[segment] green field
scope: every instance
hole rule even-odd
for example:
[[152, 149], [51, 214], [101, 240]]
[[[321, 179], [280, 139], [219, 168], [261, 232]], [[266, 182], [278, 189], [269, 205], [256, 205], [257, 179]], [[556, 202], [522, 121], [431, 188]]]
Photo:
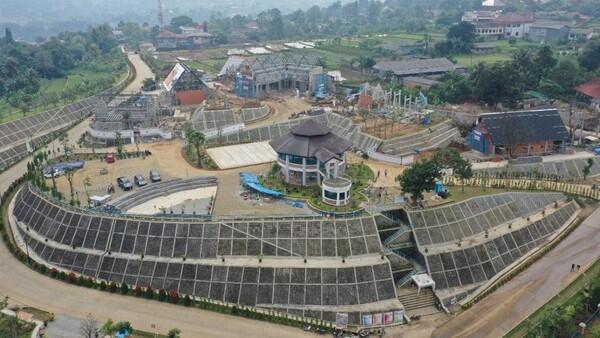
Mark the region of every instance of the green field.
[[[123, 58], [121, 54], [115, 54], [114, 57], [102, 60], [91, 65], [82, 65], [71, 70], [63, 78], [41, 81], [39, 93], [34, 98], [32, 103], [25, 112], [19, 107], [15, 107], [11, 105], [5, 100], [0, 100], [0, 124], [13, 120], [21, 118], [27, 115], [45, 111], [87, 97], [91, 96], [113, 85], [127, 76], [127, 70]], [[53, 101], [49, 101], [51, 97]]]
[[506, 53], [495, 53], [491, 54], [467, 54], [459, 55], [454, 57], [457, 63], [469, 67], [475, 67], [478, 63], [482, 62], [487, 63], [491, 63], [510, 60], [511, 58], [510, 54]]

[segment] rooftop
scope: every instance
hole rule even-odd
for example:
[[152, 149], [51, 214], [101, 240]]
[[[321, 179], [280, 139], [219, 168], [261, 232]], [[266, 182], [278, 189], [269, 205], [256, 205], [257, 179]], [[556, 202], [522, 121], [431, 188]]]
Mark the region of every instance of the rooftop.
[[491, 136], [494, 143], [499, 144], [511, 145], [547, 141], [562, 141], [568, 138], [568, 132], [558, 110], [554, 109], [547, 109], [524, 111], [490, 113], [480, 114], [480, 121]]
[[532, 16], [528, 15], [529, 14], [518, 13], [514, 13], [510, 12], [512, 13], [508, 13], [501, 15], [501, 16], [494, 19], [494, 22], [504, 24], [518, 24], [531, 23], [535, 22], [535, 21]]
[[582, 94], [595, 99], [600, 100], [600, 78], [595, 78], [590, 81], [580, 85], [580, 86], [576, 87], [576, 91]]
[[353, 145], [350, 142], [332, 133], [332, 130], [313, 119], [308, 119], [302, 122], [291, 129], [289, 133], [278, 138], [271, 140], [269, 143], [276, 152], [303, 157], [317, 157], [320, 161], [325, 162], [343, 153]]
[[441, 73], [454, 71], [465, 67], [463, 66], [454, 64], [446, 58], [434, 58], [432, 59], [413, 59], [397, 61], [382, 61], [377, 63], [373, 68], [382, 72], [390, 71], [399, 76], [403, 76], [433, 73]]

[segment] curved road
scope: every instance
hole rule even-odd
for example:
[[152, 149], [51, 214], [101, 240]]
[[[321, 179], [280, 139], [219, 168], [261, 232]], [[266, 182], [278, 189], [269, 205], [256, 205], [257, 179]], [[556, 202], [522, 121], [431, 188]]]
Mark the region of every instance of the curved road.
[[[131, 297], [122, 296], [71, 285], [64, 282], [57, 281], [33, 271], [14, 258], [2, 243], [0, 246], [0, 297], [8, 296], [11, 304], [15, 304], [33, 306], [54, 313], [83, 318], [90, 312], [100, 323], [109, 319], [130, 321], [135, 328], [150, 332], [157, 330], [161, 333], [165, 333], [171, 328], [176, 327], [180, 329], [183, 337], [300, 337], [312, 336], [298, 329], [211, 312]], [[138, 92], [144, 79], [153, 75], [150, 69], [137, 54], [129, 54], [128, 57], [137, 70], [137, 78], [124, 90], [124, 94]], [[0, 193], [4, 192], [12, 182], [25, 173], [27, 160], [25, 159], [0, 174]], [[77, 140], [87, 126], [87, 119], [68, 132], [70, 141]], [[152, 329], [153, 324], [157, 329]]]
[[463, 312], [434, 331], [432, 336], [436, 338], [467, 337], [479, 338], [488, 337], [502, 337], [537, 310], [577, 278], [582, 272], [576, 273], [570, 271], [572, 263], [582, 265], [584, 271], [600, 258], [600, 209], [598, 209], [552, 250], [508, 282], [467, 310]]

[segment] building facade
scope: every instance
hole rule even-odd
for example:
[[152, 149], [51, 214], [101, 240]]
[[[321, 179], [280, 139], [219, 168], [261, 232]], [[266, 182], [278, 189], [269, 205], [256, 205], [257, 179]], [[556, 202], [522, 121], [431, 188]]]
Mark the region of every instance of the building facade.
[[324, 203], [336, 206], [342, 206], [349, 203], [352, 181], [344, 176], [346, 167], [346, 159], [345, 152], [352, 146], [350, 142], [332, 133], [330, 129], [312, 119], [308, 119], [291, 129], [289, 133], [271, 141], [270, 144], [277, 153], [277, 162], [280, 167], [282, 177], [286, 183], [303, 187], [316, 186], [321, 187], [322, 199]]
[[481, 114], [475, 125], [468, 134], [467, 141], [470, 148], [491, 157], [498, 156], [505, 158], [548, 155], [560, 151], [567, 144], [569, 136], [568, 132], [557, 109], [544, 109], [538, 110], [490, 113]]

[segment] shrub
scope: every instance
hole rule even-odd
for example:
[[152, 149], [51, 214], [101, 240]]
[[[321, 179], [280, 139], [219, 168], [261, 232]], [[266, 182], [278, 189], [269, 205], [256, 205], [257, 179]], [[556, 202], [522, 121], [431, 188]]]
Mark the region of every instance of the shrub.
[[71, 284], [75, 284], [75, 283], [77, 279], [74, 273], [72, 272], [70, 273], [69, 273], [67, 277], [67, 281]]
[[153, 299], [154, 298], [154, 294], [155, 294], [151, 287], [147, 287], [144, 294], [145, 298], [149, 299]]
[[186, 306], [190, 306], [191, 304], [191, 300], [189, 296], [190, 295], [186, 295], [184, 298], [184, 305]]
[[101, 281], [100, 286], [100, 290], [105, 291], [107, 286], [105, 282], [103, 281]]
[[138, 285], [137, 284], [134, 290], [134, 295], [137, 297], [141, 297], [143, 293], [141, 287]]
[[115, 282], [111, 282], [109, 286], [109, 290], [111, 293], [115, 293], [117, 290], [117, 286]]
[[58, 270], [54, 268], [51, 268], [50, 271], [50, 277], [53, 278], [57, 278], [58, 272]]
[[121, 294], [125, 295], [128, 294], [129, 290], [129, 288], [127, 284], [126, 283], [122, 283], [121, 286], [120, 290]]
[[158, 293], [158, 300], [161, 301], [165, 301], [167, 297], [167, 295], [165, 291], [166, 290], [160, 289]]
[[172, 304], [177, 304], [179, 301], [179, 296], [177, 291], [175, 290], [171, 290], [168, 295], [169, 297], [169, 302], [174, 303]]
[[58, 278], [61, 280], [65, 280], [67, 276], [65, 272], [64, 271], [60, 271], [58, 275]]

